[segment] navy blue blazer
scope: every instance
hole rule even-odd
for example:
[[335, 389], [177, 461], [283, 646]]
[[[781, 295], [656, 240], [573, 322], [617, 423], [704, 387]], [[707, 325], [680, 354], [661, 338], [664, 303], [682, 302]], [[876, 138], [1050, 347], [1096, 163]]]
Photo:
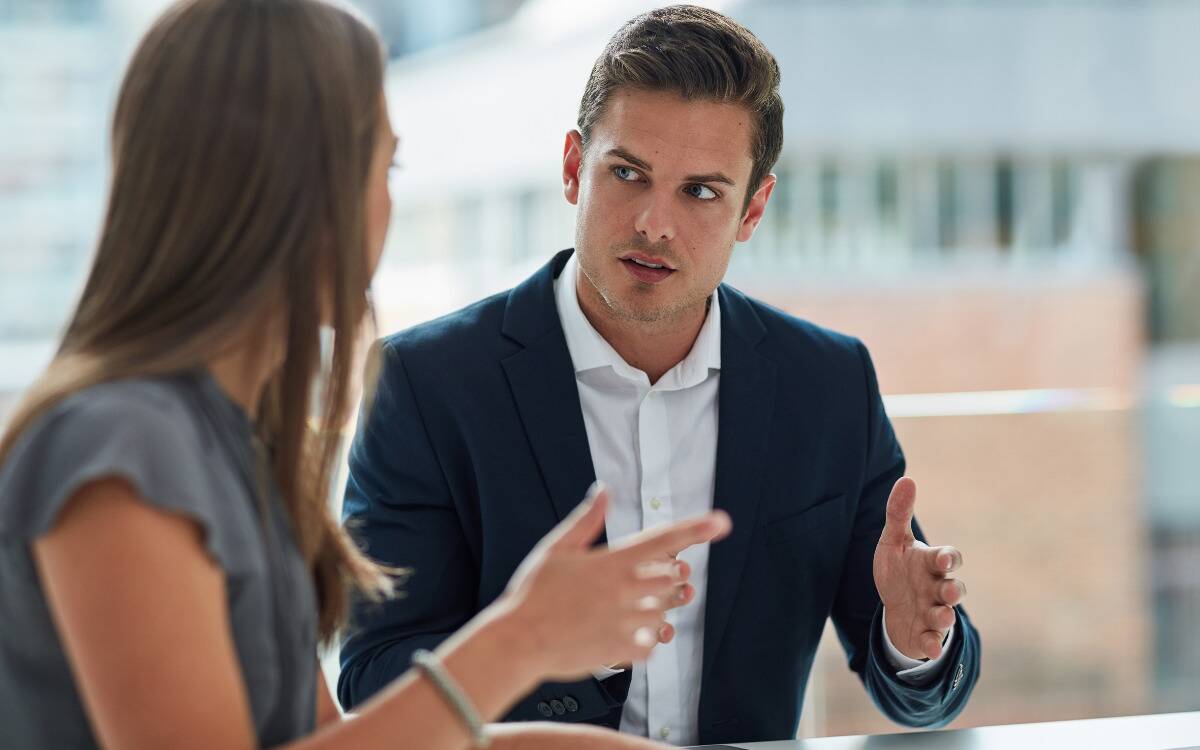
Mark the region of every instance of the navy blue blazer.
[[[732, 516], [733, 534], [710, 549], [698, 730], [702, 744], [794, 738], [810, 669], [826, 620], [832, 618], [850, 663], [881, 710], [899, 724], [923, 727], [943, 726], [962, 710], [979, 674], [979, 638], [960, 607], [955, 637], [943, 668], [931, 683], [918, 689], [896, 678], [879, 640], [881, 604], [872, 577], [873, 554], [884, 524], [886, 499], [906, 465], [881, 400], [869, 355], [860, 341], [819, 328], [720, 285], [722, 360], [714, 505]], [[443, 318], [394, 334], [381, 342], [382, 368], [374, 400], [362, 418], [350, 455], [344, 522], [374, 560], [411, 569], [400, 598], [383, 604], [356, 603], [342, 650], [338, 694], [343, 707], [351, 710], [404, 672], [415, 649], [435, 647], [501, 594], [514, 571], [533, 546], [578, 504], [595, 478], [573, 368], [555, 304], [553, 283], [571, 252], [566, 250], [519, 286]], [[541, 685], [506, 718], [581, 721], [617, 726], [628, 678]]]

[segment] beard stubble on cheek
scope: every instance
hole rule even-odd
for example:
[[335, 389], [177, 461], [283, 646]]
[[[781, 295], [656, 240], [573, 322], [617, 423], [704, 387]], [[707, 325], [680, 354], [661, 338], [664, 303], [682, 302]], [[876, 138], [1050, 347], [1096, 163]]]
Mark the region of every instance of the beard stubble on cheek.
[[[585, 282], [597, 296], [609, 315], [616, 319], [642, 323], [658, 323], [675, 318], [696, 302], [685, 290], [672, 290], [673, 293], [662, 294], [668, 289], [647, 284], [632, 283], [623, 269], [618, 268], [620, 256], [632, 251], [646, 254], [662, 260], [675, 269], [674, 275], [684, 272], [683, 265], [668, 243], [651, 243], [639, 235], [629, 240], [612, 245], [599, 258], [587, 257], [591, 253], [580, 253], [580, 266]], [[588, 261], [596, 260], [595, 266]], [[682, 279], [671, 279], [668, 283]]]

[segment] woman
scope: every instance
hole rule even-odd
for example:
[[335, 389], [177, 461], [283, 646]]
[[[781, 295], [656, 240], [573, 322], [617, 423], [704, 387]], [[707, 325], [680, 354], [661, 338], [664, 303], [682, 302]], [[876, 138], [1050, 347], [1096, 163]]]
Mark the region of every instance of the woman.
[[[670, 597], [685, 587], [686, 570], [663, 562], [669, 551], [726, 534], [729, 519], [714, 514], [645, 535], [617, 549], [591, 548], [604, 523], [604, 493], [586, 502], [531, 553], [503, 596], [349, 721], [341, 722], [316, 664], [318, 640], [329, 642], [345, 616], [347, 595], [385, 596], [389, 579], [350, 543], [325, 508], [338, 431], [350, 408], [353, 350], [369, 310], [368, 286], [382, 248], [391, 207], [386, 178], [396, 143], [386, 116], [379, 40], [354, 14], [321, 0], [187, 0], [172, 7], [144, 37], [126, 73], [115, 111], [111, 194], [93, 267], [56, 357], [14, 415], [0, 453], [0, 747], [403, 748], [527, 747], [642, 748], [651, 744], [601, 730], [544, 725], [479, 728], [544, 679], [577, 679], [598, 665], [646, 658]], [[323, 366], [318, 329], [333, 328], [332, 356]], [[320, 407], [314, 431], [307, 428], [311, 402]]]

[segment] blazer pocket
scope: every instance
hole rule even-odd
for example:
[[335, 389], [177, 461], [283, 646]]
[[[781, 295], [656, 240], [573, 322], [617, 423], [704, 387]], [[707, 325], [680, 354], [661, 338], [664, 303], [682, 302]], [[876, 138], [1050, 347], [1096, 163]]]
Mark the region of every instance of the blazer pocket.
[[826, 527], [845, 514], [844, 501], [847, 493], [840, 493], [821, 498], [802, 511], [768, 523], [765, 527], [767, 546], [772, 546], [806, 537], [810, 537], [813, 533]]

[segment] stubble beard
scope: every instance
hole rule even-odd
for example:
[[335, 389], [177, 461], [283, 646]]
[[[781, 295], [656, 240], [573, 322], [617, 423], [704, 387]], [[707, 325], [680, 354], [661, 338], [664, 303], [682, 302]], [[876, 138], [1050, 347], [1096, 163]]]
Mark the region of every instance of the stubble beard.
[[[648, 297], [656, 291], [652, 284], [635, 283], [631, 290], [630, 299], [624, 299], [612, 291], [598, 274], [591, 271], [580, 255], [579, 267], [587, 284], [595, 291], [608, 315], [613, 319], [621, 323], [655, 327], [667, 327], [676, 320], [680, 320], [697, 307], [705, 306], [711, 293], [689, 293], [681, 300], [665, 303], [655, 303], [646, 298], [646, 304], [638, 304], [638, 296]], [[604, 259], [615, 259], [623, 252], [634, 249], [668, 260], [673, 267], [680, 268], [672, 254], [648, 244], [623, 243], [610, 249]]]

